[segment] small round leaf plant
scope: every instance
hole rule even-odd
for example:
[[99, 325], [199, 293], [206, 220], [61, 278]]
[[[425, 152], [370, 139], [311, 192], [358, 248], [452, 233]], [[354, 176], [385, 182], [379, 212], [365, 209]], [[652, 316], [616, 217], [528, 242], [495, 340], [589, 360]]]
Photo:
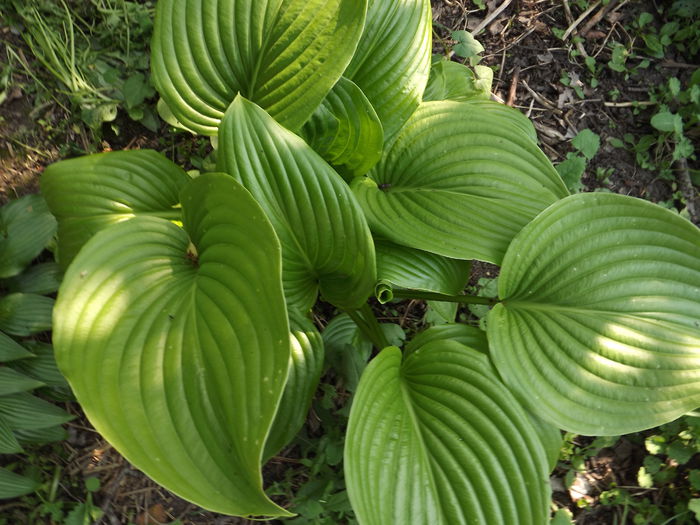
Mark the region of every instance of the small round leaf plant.
[[[66, 272], [53, 315], [56, 358], [91, 422], [126, 458], [164, 487], [207, 509], [238, 516], [283, 517], [293, 513], [267, 498], [260, 466], [284, 447], [301, 427], [324, 365], [323, 340], [308, 315], [319, 297], [353, 320], [377, 350], [356, 386], [345, 444], [345, 477], [351, 503], [360, 524], [543, 524], [549, 520], [549, 475], [558, 447], [559, 429], [596, 436], [632, 432], [668, 422], [700, 405], [700, 230], [676, 214], [638, 199], [614, 194], [570, 194], [538, 144], [532, 125], [520, 112], [487, 99], [465, 66], [431, 59], [431, 10], [429, 0], [158, 0], [152, 45], [152, 67], [163, 116], [187, 130], [217, 138], [217, 171], [193, 177], [154, 151], [109, 152], [59, 162], [45, 169], [41, 189], [58, 223], [58, 257]], [[485, 330], [453, 323], [430, 328], [400, 348], [391, 346], [367, 302], [371, 297], [429, 299], [454, 321], [454, 303], [490, 304]], [[501, 266], [497, 298], [472, 297], [462, 294], [472, 259]]]

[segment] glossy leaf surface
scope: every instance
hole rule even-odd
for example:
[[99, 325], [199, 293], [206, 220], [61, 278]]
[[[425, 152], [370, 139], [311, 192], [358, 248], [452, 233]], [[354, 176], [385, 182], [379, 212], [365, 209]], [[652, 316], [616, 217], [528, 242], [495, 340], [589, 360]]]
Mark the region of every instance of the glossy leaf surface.
[[426, 291], [450, 295], [458, 294], [462, 292], [469, 278], [471, 263], [467, 261], [455, 259], [450, 259], [431, 253], [417, 250], [385, 241], [377, 241], [375, 245], [377, 264], [377, 275], [378, 283], [375, 289], [375, 294], [381, 302], [386, 302], [392, 299], [392, 291], [394, 287]]
[[488, 343], [486, 332], [476, 327], [460, 323], [446, 324], [433, 326], [417, 334], [406, 346], [406, 353], [410, 353], [429, 343], [436, 341], [452, 340], [470, 348], [488, 355]]
[[373, 107], [359, 87], [348, 79], [342, 77], [333, 88], [302, 129], [302, 135], [313, 148], [318, 153], [344, 176], [350, 177], [367, 173], [381, 158], [384, 140], [382, 125]]
[[289, 368], [289, 373], [282, 398], [273, 424], [265, 446], [264, 458], [267, 459], [276, 454], [291, 441], [304, 424], [323, 369], [324, 359], [324, 347], [321, 335], [311, 321], [298, 313], [290, 313], [290, 342], [291, 348]]
[[362, 29], [367, 7], [366, 0], [160, 0], [157, 5], [151, 60], [155, 85], [174, 117], [185, 127], [200, 134], [215, 135], [226, 110], [238, 93], [260, 105], [285, 127], [296, 130], [308, 119], [340, 77], [355, 51]]
[[455, 342], [442, 341], [425, 345], [401, 361], [401, 354], [397, 348], [384, 349], [370, 364], [363, 376], [351, 410], [345, 453], [345, 469], [348, 492], [359, 522], [363, 525], [402, 523], [433, 525], [487, 524], [491, 525], [522, 524], [540, 525], [547, 521], [550, 492], [544, 449], [524, 410], [496, 376], [486, 356]]
[[384, 137], [387, 142], [394, 136], [419, 105], [429, 76], [432, 41], [432, 29], [431, 6], [429, 0], [369, 0], [369, 6], [364, 30], [356, 52], [344, 75], [355, 82], [363, 91], [376, 111], [384, 127]]
[[0, 278], [7, 278], [18, 274], [36, 257], [42, 252], [56, 232], [56, 221], [49, 211], [43, 198], [38, 195], [28, 195], [0, 207]]
[[567, 191], [554, 168], [521, 126], [523, 116], [516, 111], [490, 101], [461, 102], [425, 102], [413, 115], [379, 165], [365, 178], [355, 179], [352, 186], [374, 231], [396, 243], [450, 257], [462, 259], [477, 259], [499, 264], [512, 238], [543, 209], [565, 195]]
[[282, 245], [284, 286], [288, 305], [305, 312], [315, 303], [319, 289], [324, 299], [342, 308], [358, 308], [370, 295], [376, 279], [374, 246], [365, 218], [351, 191], [339, 175], [301, 139], [278, 124], [256, 105], [239, 96], [230, 107], [222, 123], [219, 136], [218, 168], [232, 175], [244, 185], [261, 205], [273, 225]]
[[182, 169], [159, 153], [151, 150], [135, 150], [96, 154], [57, 162], [47, 167], [42, 176], [41, 188], [51, 211], [58, 220], [58, 231], [59, 241], [57, 258], [65, 269], [88, 239], [102, 229], [138, 215], [155, 216], [181, 222], [181, 211], [179, 207], [179, 191], [190, 179]]
[[508, 385], [532, 412], [561, 428], [580, 434], [619, 435], [663, 424], [700, 405], [700, 230], [681, 217], [648, 202], [620, 195], [595, 193], [572, 196], [549, 207], [518, 235], [508, 250], [499, 279], [499, 295], [503, 300], [488, 316], [488, 334], [495, 364]]
[[92, 424], [127, 459], [164, 487], [204, 508], [235, 515], [286, 515], [285, 511], [267, 499], [263, 491], [260, 464], [264, 443], [281, 397], [289, 365], [289, 328], [281, 285], [280, 248], [272, 227], [248, 192], [226, 174], [207, 174], [194, 179], [182, 191], [184, 230], [161, 218], [138, 217], [101, 231], [88, 242], [69, 268], [61, 287], [55, 311], [54, 343], [58, 362]]

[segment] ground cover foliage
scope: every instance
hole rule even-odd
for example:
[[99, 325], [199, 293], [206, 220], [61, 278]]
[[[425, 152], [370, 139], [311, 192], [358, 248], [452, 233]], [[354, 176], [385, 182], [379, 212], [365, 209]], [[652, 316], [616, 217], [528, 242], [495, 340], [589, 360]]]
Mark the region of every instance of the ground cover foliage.
[[[497, 6], [447, 2], [433, 6], [438, 20], [436, 51], [474, 65], [480, 62], [478, 49], [464, 33], [482, 20], [487, 22], [483, 40], [498, 52], [484, 60], [496, 69], [495, 93], [505, 100], [512, 97], [505, 87], [516, 86], [511, 103], [533, 116], [545, 147], [559, 164], [558, 169], [571, 191], [606, 189], [648, 197], [693, 218], [693, 169], [695, 165], [692, 149], [695, 126], [692, 69], [686, 67], [698, 54], [692, 47], [694, 17], [686, 13], [691, 33], [686, 35], [663, 24], [677, 22], [687, 5], [680, 1], [664, 7], [651, 4], [630, 11], [629, 6], [571, 2], [565, 6], [538, 2], [514, 4], [493, 18]], [[692, 497], [697, 495], [695, 418], [691, 416], [648, 433], [601, 441], [567, 435], [560, 463], [554, 473], [554, 500], [577, 514], [580, 523], [663, 523], [671, 519], [692, 522]], [[347, 424], [349, 396], [355, 391], [360, 373], [371, 353], [371, 342], [363, 341], [351, 319], [335, 318], [324, 332], [328, 363], [332, 363], [315, 397], [310, 418], [295, 443], [266, 467], [265, 477], [274, 482], [268, 492], [286, 506], [292, 499], [299, 523], [332, 523], [353, 522], [341, 471], [344, 428]], [[142, 510], [150, 510], [156, 520], [166, 522], [179, 518], [197, 523], [236, 522], [200, 512], [150, 486], [145, 497], [116, 519], [149, 522]], [[97, 495], [108, 518], [118, 507], [112, 501], [123, 494], [134, 471], [111, 451], [92, 441], [85, 473], [97, 466], [112, 466], [120, 475], [100, 475], [113, 485]], [[410, 333], [457, 313], [438, 303], [407, 302], [374, 307], [383, 317], [400, 322]], [[210, 167], [205, 141], [182, 141], [174, 134], [169, 152], [174, 161], [195, 154], [189, 169]], [[675, 81], [664, 78], [653, 92], [619, 89], [621, 79], [643, 78], [660, 67], [673, 70]], [[97, 128], [116, 146], [121, 139], [113, 135], [116, 129], [123, 137], [130, 121], [138, 121], [139, 113], [117, 103], [123, 120]], [[472, 292], [493, 296], [493, 269], [479, 264], [471, 279]], [[535, 56], [546, 73], [547, 83], [541, 82], [543, 71], [532, 67], [533, 80], [527, 70], [532, 51], [512, 56], [513, 51], [527, 45], [528, 37], [545, 44]], [[583, 24], [596, 14], [604, 14], [590, 30], [606, 33], [586, 40], [567, 28]], [[489, 306], [460, 307], [459, 315], [475, 325]], [[315, 309], [316, 324], [325, 325], [335, 314], [326, 304]], [[81, 109], [77, 128], [57, 132], [97, 129], [74, 100], [69, 102]], [[610, 122], [619, 123], [622, 114], [627, 133], [614, 142], [616, 130], [608, 128]], [[618, 166], [627, 159], [626, 169], [610, 170], [611, 164], [600, 159], [607, 154]], [[563, 65], [558, 83], [551, 79], [551, 64]], [[403, 330], [386, 334], [393, 344], [401, 345]], [[648, 126], [643, 135], [628, 125], [640, 121]], [[605, 101], [590, 101], [602, 86], [611, 87], [600, 97]], [[470, 90], [483, 79], [476, 68]], [[571, 139], [571, 153], [556, 152]], [[389, 286], [379, 292], [393, 292], [392, 279], [387, 279]], [[630, 99], [650, 95], [637, 105]], [[360, 351], [348, 355], [348, 343]], [[292, 469], [279, 468], [290, 463], [301, 467]], [[632, 37], [624, 41], [625, 31], [632, 31]], [[126, 7], [139, 10], [145, 3]]]

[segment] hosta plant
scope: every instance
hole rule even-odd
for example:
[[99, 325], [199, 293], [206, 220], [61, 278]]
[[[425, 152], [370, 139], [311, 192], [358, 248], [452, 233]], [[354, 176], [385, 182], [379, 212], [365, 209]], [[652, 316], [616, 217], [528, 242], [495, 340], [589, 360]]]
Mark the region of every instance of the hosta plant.
[[[349, 333], [342, 351], [367, 353], [358, 329], [377, 349], [356, 387], [345, 445], [346, 485], [360, 524], [543, 524], [549, 520], [549, 475], [559, 447], [559, 429], [586, 434], [621, 434], [665, 423], [700, 405], [700, 231], [668, 210], [634, 198], [610, 194], [570, 194], [537, 143], [533, 127], [520, 112], [483, 98], [484, 89], [464, 80], [465, 66], [431, 62], [431, 12], [428, 0], [158, 0], [152, 46], [153, 73], [163, 116], [192, 132], [214, 137], [218, 171], [193, 177], [154, 151], [113, 152], [58, 162], [46, 169], [41, 188], [58, 222], [60, 264], [67, 268], [54, 313], [54, 341], [58, 362], [93, 425], [134, 464], [166, 488], [208, 509], [241, 516], [288, 516], [293, 512], [269, 500], [263, 488], [261, 465], [288, 443], [302, 425], [324, 363], [323, 341], [308, 314], [320, 297], [343, 313], [342, 329]], [[455, 322], [429, 329], [400, 347], [390, 345], [368, 302], [373, 295], [383, 301], [410, 298], [428, 300], [452, 321], [459, 302], [490, 305], [485, 331]], [[497, 298], [464, 296], [471, 259], [501, 266]]]
[[[29, 195], [10, 202], [0, 208], [0, 461], [4, 466], [0, 467], [0, 499], [17, 497], [34, 491], [40, 485], [35, 473], [24, 473], [31, 470], [21, 456], [27, 445], [64, 440], [67, 434], [61, 425], [72, 418], [68, 413], [43, 398], [48, 396], [64, 400], [70, 396], [65, 380], [57, 369], [52, 348], [49, 344], [36, 339], [37, 335], [50, 329], [54, 300], [46, 295], [55, 293], [59, 286], [61, 272], [54, 262], [32, 263], [53, 239], [56, 229], [56, 222], [40, 195]], [[34, 394], [43, 392], [42, 398]]]

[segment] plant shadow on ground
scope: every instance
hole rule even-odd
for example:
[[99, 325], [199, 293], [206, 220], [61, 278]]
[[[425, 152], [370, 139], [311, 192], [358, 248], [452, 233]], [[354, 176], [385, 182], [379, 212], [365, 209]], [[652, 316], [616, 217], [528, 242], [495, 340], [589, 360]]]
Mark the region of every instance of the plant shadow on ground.
[[[584, 191], [609, 191], [640, 197], [686, 213], [698, 223], [692, 208], [698, 197], [691, 178], [700, 166], [694, 158], [668, 163], [668, 171], [653, 169], [669, 159], [675, 137], [650, 125], [651, 118], [659, 111], [669, 77], [687, 85], [697, 62], [697, 50], [668, 45], [655, 48], [652, 36], [661, 33], [662, 23], [655, 19], [639, 26], [642, 12], [656, 13], [655, 2], [608, 2], [609, 10], [597, 9], [581, 20], [577, 30], [565, 33], [593, 2], [516, 0], [493, 18], [498, 2], [432, 1], [437, 36], [434, 51], [441, 54], [453, 52], [452, 30], [473, 30], [487, 21], [478, 37], [486, 49], [482, 63], [495, 68], [494, 94], [530, 116], [536, 126], [543, 149], [556, 165], [577, 151], [570, 143], [585, 128], [600, 136], [600, 147], [590, 159], [586, 157], [579, 184]], [[153, 147], [180, 163], [194, 154], [195, 163], [186, 168], [201, 170], [211, 149], [207, 141], [174, 131], [162, 124], [151, 130], [138, 120], [137, 104], [121, 103], [114, 119], [96, 125], [69, 118], [70, 108], [60, 106], [36, 83], [33, 73], [50, 87], [52, 81], [14, 26], [0, 24], [3, 58], [11, 47], [19, 56], [0, 72], [0, 173], [0, 201], [38, 190], [38, 177], [44, 166], [56, 160], [88, 152]], [[606, 442], [569, 435], [553, 478], [555, 504], [573, 513], [576, 523], [661, 524], [678, 514], [677, 523], [693, 523], [679, 508], [690, 498], [700, 496], [700, 460], [695, 439], [687, 436], [698, 429], [695, 417], [662, 428]], [[76, 407], [71, 408], [78, 419], [68, 424], [69, 440], [35, 452], [37, 467], [62, 472], [58, 501], [79, 502], [85, 498], [84, 478], [97, 477], [101, 481], [93, 499], [104, 514], [101, 523], [135, 523], [232, 524], [261, 523], [204, 512], [158, 486], [134, 468], [95, 433]], [[316, 520], [304, 523], [352, 523], [342, 485], [342, 431], [347, 421], [348, 392], [345, 377], [325, 376], [304, 430], [298, 439], [265, 467], [265, 479], [280, 503], [295, 503]], [[416, 332], [423, 326], [426, 305], [408, 301], [383, 307], [382, 315]], [[28, 506], [48, 503], [29, 497], [25, 501], [0, 506], [0, 523], [27, 523]], [[476, 264], [470, 284], [477, 291], [496, 277], [493, 268]], [[654, 158], [640, 165], [639, 139], [648, 134], [656, 138], [646, 146]], [[317, 312], [317, 324], [323, 325], [330, 315], [321, 308]], [[459, 313], [476, 323], [478, 313], [465, 308]], [[152, 111], [156, 102], [146, 94], [141, 102]], [[697, 143], [697, 125], [686, 134]], [[586, 26], [599, 12], [604, 14], [590, 28]], [[38, 522], [51, 523], [49, 511]], [[136, 2], [148, 8], [151, 2]]]

